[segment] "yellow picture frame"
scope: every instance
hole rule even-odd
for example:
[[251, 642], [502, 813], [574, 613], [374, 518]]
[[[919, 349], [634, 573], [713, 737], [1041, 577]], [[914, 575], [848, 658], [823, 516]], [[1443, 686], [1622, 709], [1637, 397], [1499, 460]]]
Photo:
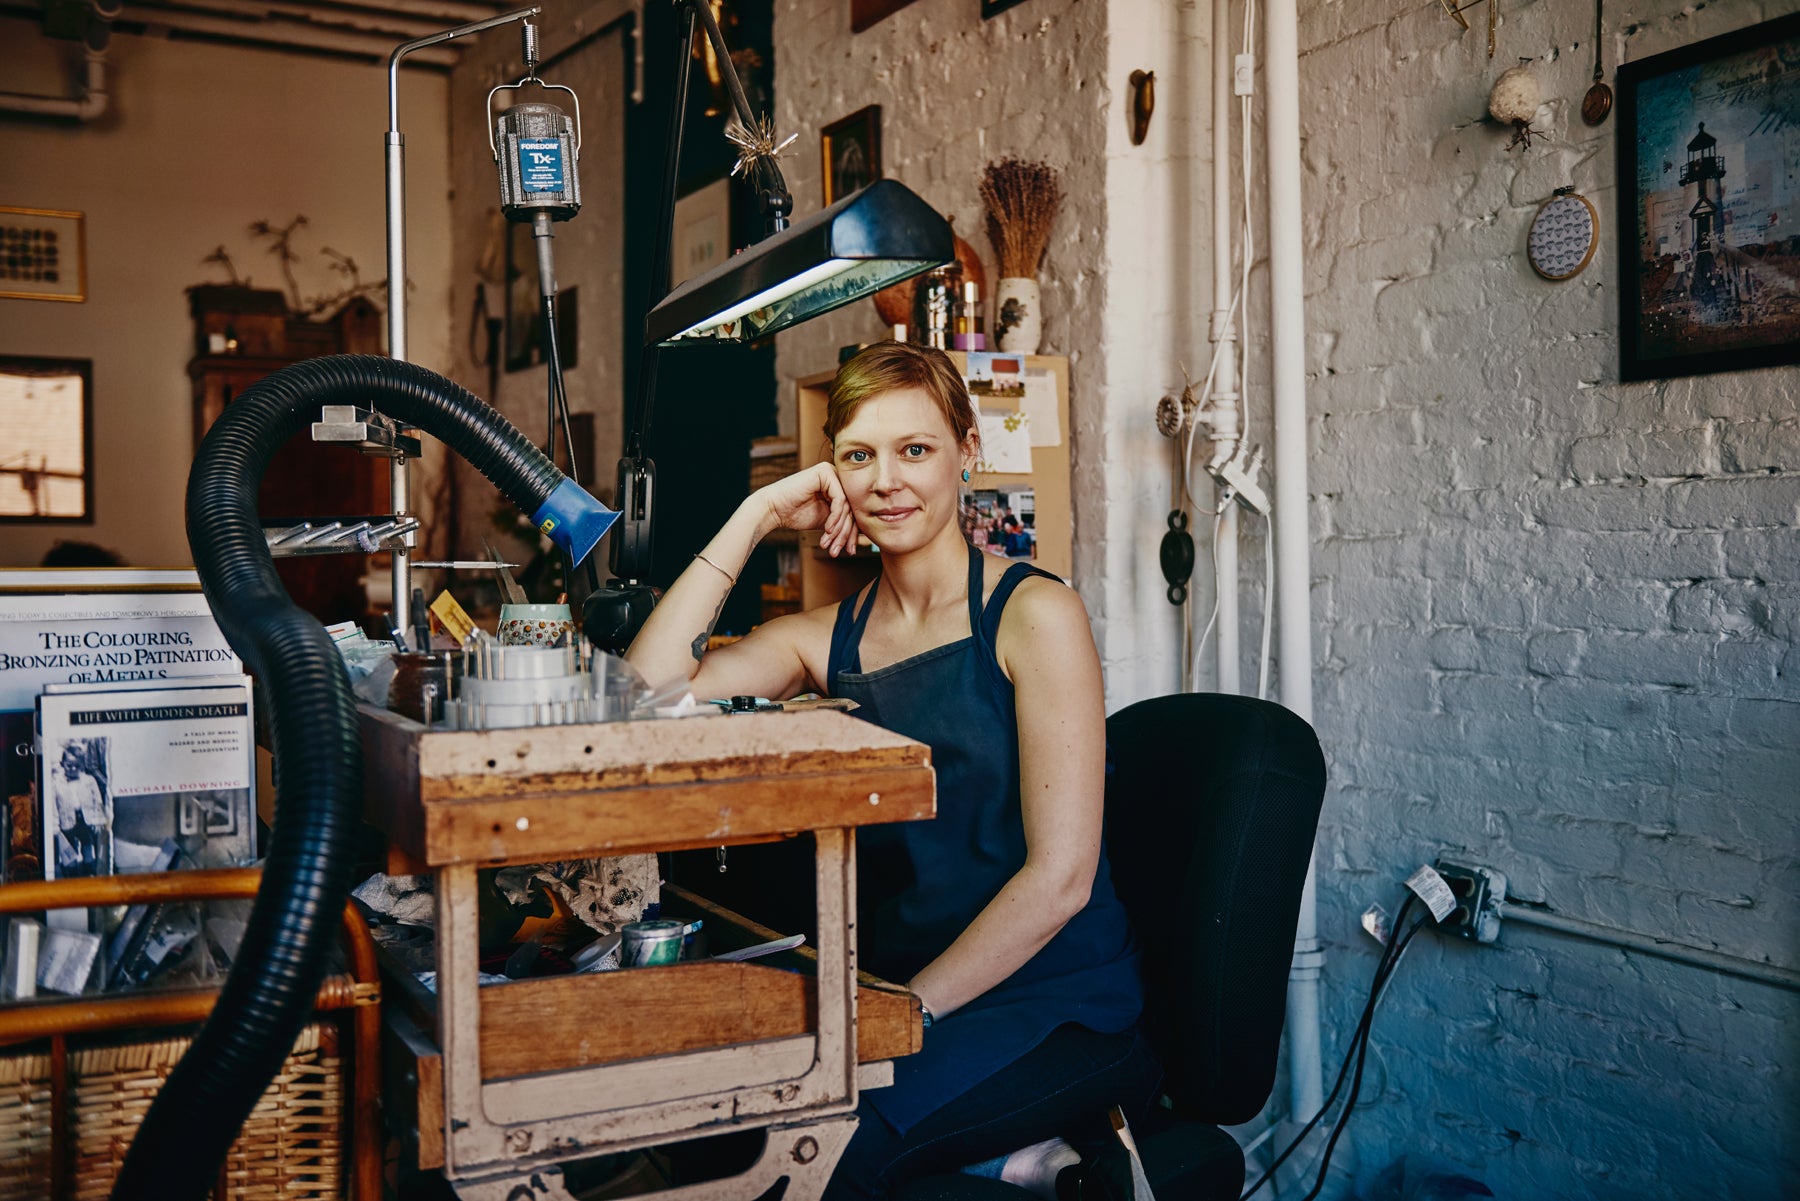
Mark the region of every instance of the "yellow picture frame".
[[87, 299], [85, 233], [85, 213], [73, 211], [0, 206], [0, 298], [58, 301], [80, 303]]

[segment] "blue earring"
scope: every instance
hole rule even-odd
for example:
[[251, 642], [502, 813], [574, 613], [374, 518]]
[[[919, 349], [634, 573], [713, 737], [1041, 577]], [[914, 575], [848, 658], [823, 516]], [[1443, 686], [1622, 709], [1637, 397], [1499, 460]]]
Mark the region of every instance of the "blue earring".
[[969, 470], [965, 469], [962, 473], [962, 480], [965, 482], [969, 482], [971, 477]]

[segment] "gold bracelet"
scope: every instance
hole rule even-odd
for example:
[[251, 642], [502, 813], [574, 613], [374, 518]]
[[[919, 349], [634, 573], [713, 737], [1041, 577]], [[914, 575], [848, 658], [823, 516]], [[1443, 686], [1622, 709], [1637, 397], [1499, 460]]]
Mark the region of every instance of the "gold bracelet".
[[693, 558], [705, 563], [726, 576], [732, 586], [736, 585], [737, 577], [709, 559], [704, 554], [696, 553]]

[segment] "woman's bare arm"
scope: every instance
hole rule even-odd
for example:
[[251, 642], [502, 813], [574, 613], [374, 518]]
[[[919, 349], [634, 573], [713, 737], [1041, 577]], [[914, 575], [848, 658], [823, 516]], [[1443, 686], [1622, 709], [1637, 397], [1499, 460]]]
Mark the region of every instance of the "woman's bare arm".
[[937, 1018], [969, 1003], [1022, 967], [1087, 903], [1100, 856], [1105, 760], [1104, 703], [1100, 666], [1084, 607], [1073, 590], [1050, 581], [1032, 580], [1019, 587], [1003, 616], [995, 650], [1014, 684], [1020, 748], [1021, 798], [1027, 852], [1024, 865], [943, 954], [919, 972], [908, 984]]
[[784, 698], [801, 690], [808, 678], [800, 646], [817, 619], [804, 614], [769, 622], [738, 642], [709, 655], [706, 649], [733, 583], [761, 539], [776, 528], [822, 529], [821, 546], [834, 554], [850, 544], [856, 529], [833, 469], [821, 463], [753, 493], [666, 592], [625, 656], [651, 686], [661, 687], [684, 678], [698, 697], [754, 695]]

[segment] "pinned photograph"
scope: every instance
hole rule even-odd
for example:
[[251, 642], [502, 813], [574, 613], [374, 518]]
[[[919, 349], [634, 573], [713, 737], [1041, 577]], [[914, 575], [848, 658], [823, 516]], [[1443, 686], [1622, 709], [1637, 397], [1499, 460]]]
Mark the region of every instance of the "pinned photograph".
[[976, 547], [996, 556], [1016, 560], [1036, 559], [1037, 545], [1035, 530], [1035, 495], [1031, 488], [1004, 489], [978, 489], [965, 500], [962, 513], [962, 522], [965, 535]]

